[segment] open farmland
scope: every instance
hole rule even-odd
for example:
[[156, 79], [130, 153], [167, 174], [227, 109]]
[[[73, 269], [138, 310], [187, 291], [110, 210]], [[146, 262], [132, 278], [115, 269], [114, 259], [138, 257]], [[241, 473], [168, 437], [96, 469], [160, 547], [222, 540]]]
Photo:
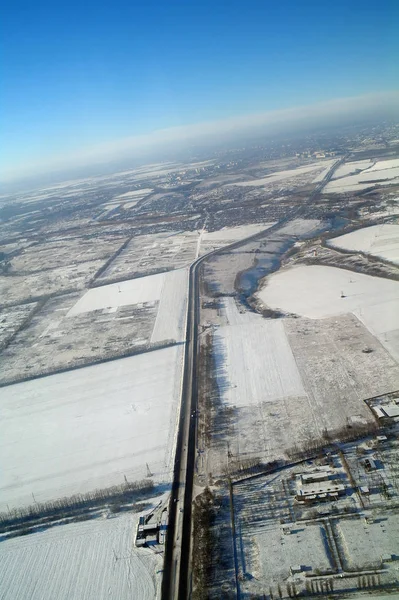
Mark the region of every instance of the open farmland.
[[1, 485], [1, 509], [31, 504], [33, 494], [36, 501], [41, 502], [123, 483], [125, 475], [129, 481], [139, 480], [146, 476], [148, 462], [156, 482], [170, 482], [173, 463], [174, 440], [180, 390], [182, 346], [173, 347], [9, 386], [0, 390], [2, 412], [0, 453], [3, 470]]
[[9, 274], [24, 274], [38, 272], [49, 269], [61, 268], [69, 264], [74, 264], [103, 259], [104, 261], [111, 256], [118, 250], [125, 240], [125, 238], [119, 235], [107, 237], [108, 236], [91, 236], [85, 237], [69, 235], [70, 236], [55, 237], [46, 242], [35, 243], [12, 258], [11, 262], [12, 266]]
[[2, 600], [15, 600], [25, 598], [32, 600], [105, 600], [111, 598], [122, 600], [155, 600], [160, 582], [159, 576], [155, 575], [155, 571], [162, 568], [162, 558], [149, 549], [135, 549], [134, 544], [134, 531], [139, 516], [132, 514], [127, 514], [106, 520], [102, 519], [60, 526], [44, 532], [5, 541], [0, 544], [0, 574], [1, 588], [0, 593]]
[[361, 252], [382, 258], [390, 262], [399, 264], [399, 225], [393, 224], [381, 224], [359, 229], [350, 233], [332, 239], [329, 243], [334, 247], [341, 249]]
[[0, 349], [2, 349], [10, 340], [25, 322], [27, 322], [37, 306], [37, 303], [28, 303], [22, 305], [9, 307], [9, 308], [0, 309]]
[[281, 270], [267, 279], [263, 288], [259, 291], [258, 296], [263, 303], [270, 308], [315, 319], [353, 312], [395, 357], [399, 356], [398, 335], [399, 323], [398, 319], [399, 293], [399, 282], [370, 276], [332, 267], [316, 266], [296, 266]]
[[322, 172], [325, 168], [325, 164], [321, 163], [317, 163], [288, 170], [284, 170], [276, 173], [272, 173], [262, 178], [231, 184], [241, 187], [262, 187], [289, 179], [297, 177], [303, 179], [304, 175], [306, 181], [309, 177], [309, 173], [311, 173], [310, 182], [315, 177], [314, 172], [318, 170]]
[[38, 298], [78, 290], [84, 289], [94, 276], [103, 264], [104, 260], [95, 260], [44, 271], [31, 273], [27, 275], [0, 275], [0, 292], [1, 302], [3, 306], [7, 306], [19, 304]]
[[200, 255], [205, 254], [214, 250], [231, 244], [237, 241], [254, 235], [268, 228], [275, 223], [260, 223], [256, 224], [252, 224], [233, 227], [225, 227], [219, 230], [210, 232], [206, 231], [206, 230], [201, 233], [200, 247]]
[[0, 383], [10, 383], [32, 377], [128, 355], [155, 347], [184, 341], [184, 321], [187, 296], [187, 273], [185, 269], [90, 289], [82, 295], [78, 293], [67, 294], [48, 300], [21, 331], [17, 334], [2, 354], [2, 368], [0, 376]]
[[324, 193], [342, 193], [359, 191], [376, 186], [399, 185], [399, 172], [398, 159], [378, 161], [372, 164], [368, 161], [363, 161], [351, 163], [350, 162], [343, 166], [341, 171], [338, 169], [333, 180], [328, 183], [324, 190]]
[[195, 232], [173, 233], [167, 232], [153, 235], [134, 237], [120, 254], [107, 268], [101, 275], [97, 282], [102, 284], [116, 281], [182, 267], [187, 265], [195, 259], [199, 234]]
[[69, 312], [67, 316], [71, 317], [79, 314], [91, 312], [103, 309], [116, 309], [122, 306], [158, 301], [160, 297], [165, 275], [160, 274], [147, 277], [124, 281], [117, 284], [106, 285], [88, 290], [78, 301]]
[[267, 228], [272, 224], [260, 222], [261, 223], [222, 228], [216, 231], [208, 231], [204, 229], [198, 231], [170, 232], [134, 237], [123, 250], [109, 265], [96, 281], [96, 285], [109, 283], [131, 278], [174, 269], [178, 269], [188, 265], [199, 256], [255, 234]]
[[[222, 405], [228, 417], [224, 434], [225, 441], [218, 447], [223, 456], [227, 440], [232, 454], [241, 460], [253, 457], [271, 461], [282, 457], [295, 446], [302, 449], [313, 443], [321, 442], [325, 435], [338, 435], [351, 427], [372, 425], [374, 421], [371, 412], [362, 400], [399, 387], [399, 367], [389, 354], [353, 315], [321, 320], [291, 319], [268, 320], [250, 313], [239, 315], [233, 299], [226, 298], [223, 303], [227, 324], [215, 328], [213, 353], [215, 358], [216, 379]], [[363, 352], [370, 347], [373, 352]]]

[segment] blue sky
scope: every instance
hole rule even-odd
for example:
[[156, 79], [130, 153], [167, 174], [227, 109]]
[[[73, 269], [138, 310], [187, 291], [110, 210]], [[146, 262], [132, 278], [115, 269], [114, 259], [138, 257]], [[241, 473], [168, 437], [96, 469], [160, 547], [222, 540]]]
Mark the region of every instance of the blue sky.
[[154, 0], [137, 1], [25, 2], [14, 0], [2, 8], [2, 59], [0, 121], [3, 169], [18, 168], [37, 160], [77, 150], [82, 147], [165, 128], [245, 114], [309, 104], [330, 99], [399, 88], [399, 5], [398, 1], [338, 0], [311, 2], [306, 0], [264, 1], [206, 0], [198, 3]]

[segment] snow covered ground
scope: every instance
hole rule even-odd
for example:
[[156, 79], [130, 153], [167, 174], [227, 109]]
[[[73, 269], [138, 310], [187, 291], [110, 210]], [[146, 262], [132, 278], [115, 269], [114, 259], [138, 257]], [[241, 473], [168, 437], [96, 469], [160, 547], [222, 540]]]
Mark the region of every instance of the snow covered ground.
[[373, 161], [369, 160], [363, 160], [359, 161], [355, 161], [346, 163], [338, 167], [334, 173], [332, 179], [333, 180], [348, 176], [367, 169], [373, 165]]
[[84, 313], [106, 308], [110, 309], [128, 305], [137, 304], [145, 302], [159, 301], [164, 283], [166, 274], [164, 273], [124, 281], [90, 289], [82, 296], [69, 312], [67, 316], [69, 317]]
[[228, 370], [230, 382], [229, 403], [237, 407], [252, 404], [256, 406], [261, 402], [265, 402], [289, 396], [301, 396], [305, 394], [299, 373], [290, 347], [286, 337], [282, 320], [268, 320], [251, 315], [253, 319], [244, 316], [242, 324], [227, 325], [219, 328], [216, 334], [217, 343], [223, 344], [227, 361], [225, 366]]
[[274, 223], [260, 223], [256, 224], [251, 224], [232, 227], [225, 227], [220, 230], [211, 232], [205, 231], [201, 232], [200, 237], [200, 255], [204, 254], [216, 249], [223, 247], [256, 234], [271, 227]]
[[333, 239], [328, 243], [332, 246], [343, 249], [363, 252], [383, 258], [394, 263], [399, 263], [399, 225], [387, 224], [382, 224], [360, 229]]
[[352, 272], [344, 269], [314, 265], [308, 266], [300, 265], [278, 271], [267, 279], [266, 285], [258, 293], [259, 298], [269, 307], [311, 318], [322, 318], [350, 312], [355, 312], [365, 307], [374, 306], [382, 302], [399, 301], [399, 282]]
[[146, 477], [148, 462], [156, 482], [170, 482], [172, 474], [174, 441], [180, 395], [182, 358], [183, 346], [179, 345], [114, 361], [8, 386], [0, 390], [2, 413], [0, 425], [0, 463], [2, 467], [0, 510], [32, 503], [32, 492], [37, 502], [45, 501], [123, 483], [125, 475], [130, 482]]
[[127, 192], [124, 193], [114, 197], [114, 199], [128, 199], [142, 196], [143, 197], [146, 195], [150, 194], [153, 190], [152, 188], [146, 188], [144, 189], [140, 189]]
[[[363, 349], [373, 345], [374, 337], [352, 314], [321, 320], [291, 318], [271, 320], [249, 312], [239, 313], [234, 298], [224, 298], [221, 313], [224, 324], [214, 329], [213, 344], [217, 381], [221, 400], [220, 421], [215, 432], [219, 440], [226, 438], [233, 457], [269, 460], [280, 458], [295, 445], [300, 448], [321, 439], [325, 431], [341, 431], [353, 418], [363, 424], [373, 419], [363, 399], [389, 391], [399, 384], [399, 368], [387, 351], [378, 344], [372, 354], [364, 353]], [[381, 380], [381, 372], [386, 374]]]
[[88, 290], [67, 313], [67, 318], [97, 310], [107, 309], [111, 312], [116, 312], [118, 307], [130, 305], [140, 305], [144, 303], [159, 302], [158, 311], [150, 342], [155, 343], [167, 340], [183, 341], [185, 333], [184, 326], [188, 288], [187, 269], [179, 269], [173, 271], [122, 281], [118, 283], [106, 285]]
[[378, 568], [381, 563], [382, 556], [396, 556], [399, 552], [399, 522], [395, 515], [387, 515], [383, 519], [370, 523], [366, 523], [362, 520], [354, 519], [340, 519], [335, 526], [337, 531], [339, 544], [341, 548], [346, 568], [353, 570], [362, 568], [366, 565]]
[[[335, 174], [335, 178], [327, 184], [324, 190], [327, 193], [340, 193], [352, 191], [359, 191], [375, 185], [399, 185], [399, 170], [398, 159], [393, 160], [377, 161], [375, 164], [367, 165], [367, 161], [360, 161], [356, 163], [349, 163], [340, 167]], [[360, 173], [353, 174], [358, 168], [362, 169]]]
[[324, 163], [316, 163], [314, 164], [308, 165], [300, 167], [293, 169], [273, 173], [263, 178], [254, 180], [245, 181], [245, 182], [232, 183], [229, 185], [233, 185], [241, 187], [259, 187], [263, 186], [290, 178], [303, 175], [314, 171], [318, 169], [323, 169]]
[[[232, 453], [243, 458], [261, 457], [266, 460], [272, 460], [283, 455], [286, 448], [292, 446], [292, 430], [287, 439], [288, 424], [293, 422], [298, 442], [303, 441], [301, 429], [305, 430], [306, 422], [311, 420], [310, 407], [284, 328], [282, 320], [265, 320], [259, 315], [247, 312], [240, 314], [237, 309], [233, 298], [224, 298], [224, 313], [227, 324], [215, 330], [214, 337], [214, 354], [216, 362], [216, 375], [223, 405], [234, 411], [234, 426], [228, 438]], [[227, 422], [222, 425], [222, 435], [226, 435], [230, 428]]]
[[157, 316], [151, 339], [151, 343], [155, 343], [170, 339], [180, 342], [185, 341], [185, 325], [188, 290], [188, 269], [178, 269], [165, 274]]
[[301, 265], [279, 271], [268, 278], [265, 286], [258, 292], [258, 296], [264, 304], [271, 308], [315, 319], [330, 317], [351, 312], [355, 314], [389, 351], [398, 361], [399, 357], [399, 282], [352, 272], [348, 270], [322, 266], [305, 266]]
[[134, 545], [135, 527], [139, 517], [135, 514], [126, 514], [108, 520], [100, 519], [55, 527], [50, 530], [8, 540], [0, 543], [0, 596], [2, 600], [73, 600], [106, 600], [111, 598], [119, 600], [155, 600], [160, 584], [160, 576], [154, 573], [162, 568], [162, 558], [149, 549], [136, 549]]
[[372, 166], [367, 170], [369, 171], [380, 171], [388, 169], [395, 169], [399, 167], [399, 159], [388, 159], [390, 160], [386, 160], [378, 161]]

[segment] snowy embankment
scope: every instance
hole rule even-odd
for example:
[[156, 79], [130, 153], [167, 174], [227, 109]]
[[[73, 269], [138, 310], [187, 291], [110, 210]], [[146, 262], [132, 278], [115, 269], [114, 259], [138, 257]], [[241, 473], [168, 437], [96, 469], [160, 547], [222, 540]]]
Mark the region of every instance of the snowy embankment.
[[358, 251], [382, 258], [391, 262], [399, 264], [399, 225], [387, 224], [382, 224], [360, 229], [344, 235], [334, 238], [329, 241], [329, 245], [340, 249]]
[[389, 351], [399, 361], [399, 282], [352, 272], [344, 269], [315, 265], [313, 266], [297, 266], [279, 271], [268, 278], [265, 286], [257, 294], [261, 301], [270, 308], [314, 319], [321, 319], [351, 312], [356, 315]]
[[3, 471], [0, 486], [0, 510], [45, 501], [124, 483], [126, 477], [129, 482], [146, 478], [148, 464], [156, 482], [170, 482], [172, 476], [174, 444], [181, 385], [182, 345], [168, 348], [1, 388], [2, 419], [0, 425], [0, 459]]
[[138, 518], [137, 515], [128, 514], [105, 520], [101, 519], [61, 526], [42, 532], [5, 541], [0, 544], [0, 566], [1, 596], [2, 600], [14, 600], [26, 598], [33, 600], [104, 600], [111, 597], [120, 600], [155, 600], [160, 583], [160, 576], [155, 575], [156, 569], [162, 569], [162, 558], [149, 549], [137, 550], [134, 546], [134, 533]]

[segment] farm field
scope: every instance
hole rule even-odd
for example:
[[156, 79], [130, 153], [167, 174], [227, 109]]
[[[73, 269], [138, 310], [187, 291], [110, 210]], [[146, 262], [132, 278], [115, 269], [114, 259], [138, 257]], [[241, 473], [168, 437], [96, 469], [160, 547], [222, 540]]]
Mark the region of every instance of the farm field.
[[0, 348], [3, 348], [4, 346], [21, 326], [29, 317], [35, 309], [37, 305], [36, 303], [29, 303], [11, 307], [3, 309], [0, 309]]
[[50, 299], [36, 314], [25, 328], [19, 332], [2, 354], [2, 369], [0, 375], [0, 383], [10, 383], [72, 367], [80, 366], [144, 350], [155, 345], [169, 344], [184, 341], [185, 310], [187, 299], [187, 270], [182, 269], [91, 289], [81, 295], [77, 292]]
[[362, 160], [358, 161], [346, 162], [337, 168], [332, 177], [332, 180], [340, 179], [340, 178], [359, 173], [365, 170], [370, 168], [375, 162], [371, 160]]
[[[322, 439], [326, 432], [344, 431], [348, 425], [371, 425], [373, 418], [363, 399], [390, 391], [399, 385], [399, 366], [372, 335], [353, 315], [321, 320], [296, 319], [290, 318], [271, 320], [252, 313], [239, 313], [232, 298], [225, 298], [223, 302], [224, 325], [215, 328], [213, 346], [216, 374], [221, 402], [227, 415], [224, 432], [232, 454], [242, 459], [254, 457], [270, 460], [283, 457], [294, 447], [303, 448]], [[373, 348], [373, 353], [364, 353], [364, 348]], [[381, 379], [381, 371], [386, 376]]]
[[181, 268], [187, 266], [199, 256], [232, 243], [236, 241], [253, 235], [267, 228], [274, 223], [262, 223], [225, 227], [217, 231], [210, 232], [205, 229], [192, 232], [188, 231], [171, 233], [170, 232], [135, 237], [131, 240], [120, 254], [111, 263], [97, 280], [103, 284], [109, 283], [162, 271]]
[[338, 268], [312, 265], [308, 266], [301, 265], [281, 270], [267, 278], [257, 295], [264, 305], [276, 310], [300, 315], [312, 319], [321, 319], [351, 312], [357, 316], [396, 358], [399, 354], [399, 318], [399, 282], [383, 278], [374, 277]]
[[295, 177], [301, 177], [310, 173], [314, 173], [315, 170], [323, 171], [325, 168], [325, 163], [318, 163], [304, 166], [293, 169], [280, 171], [266, 176], [263, 178], [240, 182], [230, 184], [241, 187], [261, 187]]
[[399, 225], [391, 224], [382, 224], [360, 229], [336, 238], [330, 240], [329, 245], [338, 248], [346, 250], [358, 251], [382, 258], [394, 263], [399, 264]]
[[123, 483], [125, 477], [130, 481], [140, 480], [147, 475], [147, 462], [156, 481], [167, 483], [171, 480], [175, 431], [180, 394], [182, 346], [173, 347], [13, 385], [0, 389], [2, 416], [0, 427], [0, 457], [3, 473], [0, 487], [1, 499], [0, 510], [31, 504], [33, 493], [36, 503]]
[[180, 268], [195, 260], [199, 234], [195, 232], [167, 232], [145, 236], [137, 236], [132, 239], [118, 257], [116, 257], [98, 279], [102, 284], [153, 273], [159, 271]]
[[[324, 189], [324, 193], [343, 193], [353, 191], [359, 191], [376, 185], [380, 186], [395, 185], [399, 185], [399, 168], [397, 159], [391, 160], [377, 161], [373, 164], [367, 161], [362, 161], [351, 164], [343, 165], [342, 171], [338, 170], [333, 179], [327, 185]], [[343, 176], [340, 176], [341, 172]]]
[[252, 224], [233, 227], [226, 227], [220, 230], [211, 232], [205, 231], [201, 234], [200, 247], [200, 255], [204, 254], [218, 248], [229, 245], [237, 241], [254, 235], [262, 231], [267, 229], [275, 223], [260, 223], [258, 224]]
[[281, 270], [267, 278], [264, 286], [258, 293], [259, 298], [270, 308], [311, 318], [319, 318], [359, 311], [365, 307], [372, 306], [381, 303], [382, 297], [385, 302], [399, 300], [399, 282], [370, 276], [342, 269], [314, 265], [306, 266], [301, 265]]
[[19, 304], [39, 297], [48, 296], [54, 294], [65, 293], [76, 290], [82, 290], [86, 286], [103, 264], [104, 260], [94, 260], [40, 272], [36, 272], [25, 275], [0, 275], [0, 294], [2, 305], [7, 306]]
[[156, 318], [151, 337], [151, 343], [158, 343], [167, 340], [174, 340], [182, 343], [185, 339], [185, 327], [186, 307], [188, 292], [188, 269], [178, 269], [165, 274]]
[[2, 600], [21, 600], [27, 598], [31, 600], [69, 600], [73, 599], [86, 600], [105, 600], [111, 598], [122, 600], [155, 600], [160, 584], [160, 576], [154, 573], [162, 568], [162, 558], [149, 549], [135, 549], [134, 544], [135, 527], [139, 516], [135, 514], [126, 514], [105, 520], [101, 519], [59, 526], [49, 530], [5, 541], [0, 544], [0, 574], [1, 588], [0, 593]]
[[115, 253], [125, 240], [123, 236], [119, 235], [113, 236], [94, 236], [85, 238], [70, 236], [67, 237], [63, 236], [51, 238], [50, 241], [32, 244], [31, 246], [15, 256], [11, 261], [12, 267], [10, 271], [11, 274], [24, 274], [38, 272], [49, 269], [61, 268], [71, 264], [103, 259], [104, 261]]
[[88, 290], [68, 312], [67, 317], [75, 316], [79, 314], [91, 312], [96, 310], [115, 309], [122, 306], [138, 304], [145, 302], [150, 302], [159, 301], [165, 277], [164, 273], [125, 281], [115, 284], [110, 284]]

